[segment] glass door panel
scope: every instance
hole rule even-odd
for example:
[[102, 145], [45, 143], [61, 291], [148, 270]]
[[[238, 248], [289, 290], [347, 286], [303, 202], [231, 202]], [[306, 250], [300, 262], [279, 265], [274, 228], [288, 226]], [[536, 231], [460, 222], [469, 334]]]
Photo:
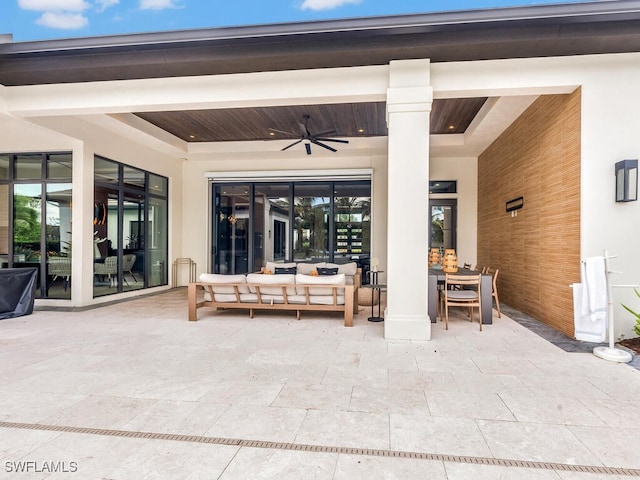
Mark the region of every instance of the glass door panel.
[[441, 248], [441, 253], [446, 249], [451, 248], [456, 249], [457, 207], [457, 200], [430, 200], [431, 222], [429, 248]]
[[0, 184], [0, 268], [8, 268], [9, 264], [9, 204], [10, 206], [9, 197], [9, 185], [5, 184]]
[[167, 271], [168, 267], [166, 262], [168, 254], [167, 241], [168, 222], [167, 221], [168, 216], [167, 203], [166, 199], [162, 199], [151, 197], [149, 201], [148, 218], [147, 222], [148, 226], [148, 250], [150, 258], [150, 269], [149, 287], [163, 285], [167, 285]]
[[35, 184], [14, 184], [13, 207], [13, 267], [38, 267], [38, 290], [40, 286], [41, 244], [42, 230], [42, 183]]
[[215, 210], [214, 217], [214, 272], [226, 274], [249, 273], [249, 213], [250, 209], [249, 194], [250, 189], [248, 185], [216, 185], [214, 195]]
[[355, 259], [361, 260], [370, 256], [370, 210], [371, 202], [369, 182], [358, 182], [352, 184], [336, 185], [334, 192], [334, 218], [335, 224], [334, 247], [334, 261], [338, 263], [350, 261]]
[[144, 288], [145, 284], [145, 243], [146, 237], [144, 208], [145, 210], [144, 196], [126, 193], [123, 204], [123, 245], [122, 268], [122, 277], [119, 282], [119, 287], [126, 291]]
[[258, 271], [268, 262], [280, 262], [289, 260], [290, 252], [289, 248], [290, 214], [291, 210], [290, 199], [291, 188], [289, 184], [259, 184], [255, 186], [254, 197], [254, 266], [253, 271]]
[[71, 294], [71, 241], [71, 202], [72, 184], [55, 184], [51, 183], [46, 185], [46, 203], [45, 207], [46, 229], [47, 294], [47, 298], [54, 298], [71, 299]]
[[294, 246], [294, 261], [329, 261], [329, 214], [331, 207], [332, 190], [329, 184], [300, 184], [294, 186], [294, 230], [293, 234]]
[[118, 191], [104, 188], [95, 188], [94, 209], [94, 297], [117, 293], [118, 251], [120, 235], [118, 221]]

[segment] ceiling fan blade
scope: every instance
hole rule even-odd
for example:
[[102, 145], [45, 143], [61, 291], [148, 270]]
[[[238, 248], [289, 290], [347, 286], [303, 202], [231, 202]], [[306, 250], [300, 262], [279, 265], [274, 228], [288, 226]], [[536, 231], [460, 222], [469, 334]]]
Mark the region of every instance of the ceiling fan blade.
[[290, 144], [282, 149], [280, 150], [283, 151], [284, 151], [302, 142], [302, 139], [300, 139]]
[[324, 131], [316, 133], [315, 135], [316, 137], [320, 137], [328, 135], [332, 135], [336, 133], [336, 130], [327, 130], [329, 131]]
[[310, 141], [315, 144], [333, 152], [337, 152], [337, 150], [333, 148], [318, 141], [316, 140], [318, 139], [314, 139]]
[[298, 134], [286, 131], [279, 130], [271, 128], [267, 129], [270, 131], [288, 135], [296, 137], [299, 136]]
[[305, 143], [305, 144], [307, 155], [311, 155], [311, 148], [310, 143]]
[[325, 138], [319, 137], [315, 137], [316, 140], [324, 141], [341, 143], [348, 144], [349, 142], [350, 141], [339, 139]]
[[299, 126], [301, 131], [302, 136], [305, 137], [309, 136], [309, 132], [306, 125], [302, 123], [298, 123]]

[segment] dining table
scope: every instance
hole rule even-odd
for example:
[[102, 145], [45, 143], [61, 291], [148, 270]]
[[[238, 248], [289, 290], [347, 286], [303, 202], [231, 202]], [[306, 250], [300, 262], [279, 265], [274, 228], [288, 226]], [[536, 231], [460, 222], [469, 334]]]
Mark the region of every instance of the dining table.
[[[455, 275], [477, 275], [481, 274], [481, 282], [480, 288], [481, 296], [481, 311], [482, 325], [492, 324], [492, 276], [489, 274], [483, 274], [477, 271], [465, 268], [459, 268]], [[438, 291], [438, 285], [444, 285], [446, 273], [440, 268], [429, 267], [428, 280], [428, 314], [432, 323], [436, 323], [437, 319]]]

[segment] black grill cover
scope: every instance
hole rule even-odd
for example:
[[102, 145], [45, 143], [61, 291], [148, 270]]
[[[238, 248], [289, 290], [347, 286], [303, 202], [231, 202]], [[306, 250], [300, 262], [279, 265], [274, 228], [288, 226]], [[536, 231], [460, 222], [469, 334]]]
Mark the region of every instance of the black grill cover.
[[31, 314], [33, 310], [36, 290], [37, 268], [12, 268], [8, 269], [0, 269], [0, 319], [12, 318]]

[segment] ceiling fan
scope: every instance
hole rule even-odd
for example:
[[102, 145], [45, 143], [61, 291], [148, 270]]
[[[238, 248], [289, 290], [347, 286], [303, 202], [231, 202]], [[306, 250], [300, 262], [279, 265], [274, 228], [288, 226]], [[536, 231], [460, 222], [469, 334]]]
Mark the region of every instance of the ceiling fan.
[[309, 115], [304, 114], [303, 117], [303, 123], [299, 121], [300, 133], [301, 134], [269, 128], [270, 132], [275, 132], [295, 137], [301, 137], [297, 140], [280, 150], [283, 151], [288, 149], [300, 143], [304, 144], [306, 149], [307, 155], [311, 155], [311, 143], [336, 153], [336, 149], [322, 142], [350, 143], [346, 140], [330, 138], [325, 137], [337, 132], [334, 130], [325, 131], [313, 134], [309, 131], [308, 126]]

